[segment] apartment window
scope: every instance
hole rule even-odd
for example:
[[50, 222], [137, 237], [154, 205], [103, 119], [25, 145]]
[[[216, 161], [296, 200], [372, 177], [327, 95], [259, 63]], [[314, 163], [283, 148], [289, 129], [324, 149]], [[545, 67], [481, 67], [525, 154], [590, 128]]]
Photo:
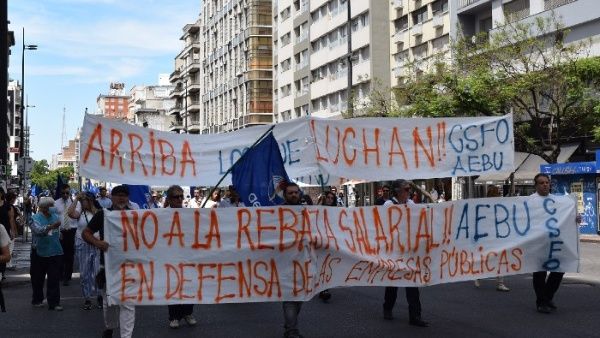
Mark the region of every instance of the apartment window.
[[408, 15], [405, 15], [396, 20], [394, 20], [395, 31], [397, 32], [408, 28]]
[[576, 1], [578, 0], [545, 0], [544, 3], [544, 10], [550, 10]]
[[507, 22], [515, 22], [525, 18], [525, 17], [529, 16], [530, 11], [530, 7], [529, 0], [517, 0], [504, 4], [504, 11], [505, 17]]
[[289, 32], [281, 36], [281, 45], [282, 47], [288, 45], [290, 42], [291, 44], [291, 32]]
[[417, 10], [412, 13], [413, 24], [418, 24], [423, 22], [423, 21], [427, 20], [427, 6], [425, 6]]
[[449, 35], [444, 35], [444, 36], [437, 38], [432, 41], [432, 45], [434, 52], [439, 52], [443, 50], [449, 43]]
[[283, 61], [282, 60], [281, 66], [282, 72], [284, 72], [290, 70], [291, 66], [291, 59], [289, 58]]
[[283, 10], [280, 12], [281, 20], [282, 22], [286, 20], [290, 17], [291, 13], [291, 7], [288, 6], [288, 7]]
[[432, 11], [435, 15], [437, 11], [438, 12], [442, 13], [447, 11], [448, 9], [448, 0], [438, 0], [432, 3]]

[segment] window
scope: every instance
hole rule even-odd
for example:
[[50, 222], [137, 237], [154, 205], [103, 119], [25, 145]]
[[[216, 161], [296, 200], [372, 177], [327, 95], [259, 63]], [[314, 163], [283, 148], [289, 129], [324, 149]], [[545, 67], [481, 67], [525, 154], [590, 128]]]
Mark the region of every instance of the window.
[[[445, 12], [448, 10], [448, 0], [438, 0], [432, 3], [432, 12], [435, 14], [437, 14]], [[435, 13], [438, 12], [440, 13]]]
[[394, 21], [395, 31], [397, 32], [404, 29], [408, 28], [408, 15], [405, 15], [400, 18]]
[[427, 6], [425, 6], [413, 12], [412, 16], [413, 22], [413, 24], [416, 24], [421, 23], [426, 20], [427, 20]]
[[504, 10], [505, 18], [507, 22], [515, 22], [520, 20], [528, 16], [530, 12], [530, 7], [529, 0], [516, 0], [511, 2], [504, 4]]

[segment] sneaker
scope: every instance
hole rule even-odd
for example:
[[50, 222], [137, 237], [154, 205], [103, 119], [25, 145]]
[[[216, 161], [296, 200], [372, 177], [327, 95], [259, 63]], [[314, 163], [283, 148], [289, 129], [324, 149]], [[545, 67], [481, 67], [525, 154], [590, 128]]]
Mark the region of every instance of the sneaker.
[[509, 292], [510, 290], [510, 288], [509, 288], [505, 285], [503, 283], [499, 283], [496, 288], [497, 291], [505, 292]]
[[544, 314], [548, 314], [552, 312], [552, 309], [546, 305], [544, 304], [542, 304], [537, 306], [537, 312], [544, 313]]
[[41, 303], [33, 303], [33, 305], [32, 303], [33, 307], [40, 308], [44, 307], [44, 306], [43, 302], [39, 302]]
[[49, 307], [50, 312], [51, 311], [63, 311], [64, 308], [60, 305], [55, 305], [57, 306]]
[[195, 325], [197, 324], [197, 320], [191, 315], [186, 315], [184, 318], [188, 325]]
[[179, 328], [180, 324], [179, 326], [179, 320], [175, 319], [169, 322], [169, 327], [173, 329]]
[[85, 300], [84, 304], [82, 308], [84, 310], [91, 310], [93, 306], [92, 307], [92, 303], [91, 300]]
[[479, 279], [475, 279], [477, 280], [474, 280], [474, 286], [477, 288], [479, 288], [481, 284]]

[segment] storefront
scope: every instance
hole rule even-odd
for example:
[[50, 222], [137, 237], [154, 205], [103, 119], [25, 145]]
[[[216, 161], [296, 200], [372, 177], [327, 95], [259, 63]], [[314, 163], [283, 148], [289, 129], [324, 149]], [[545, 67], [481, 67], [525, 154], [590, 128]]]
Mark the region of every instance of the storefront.
[[600, 159], [599, 152], [596, 155], [597, 162], [574, 162], [568, 163], [546, 164], [540, 165], [540, 171], [551, 176], [552, 193], [559, 195], [569, 194], [574, 196], [577, 201], [577, 212], [581, 217], [583, 221], [579, 224], [580, 234], [597, 234], [599, 230], [599, 220], [598, 215], [600, 196], [600, 180], [598, 160]]

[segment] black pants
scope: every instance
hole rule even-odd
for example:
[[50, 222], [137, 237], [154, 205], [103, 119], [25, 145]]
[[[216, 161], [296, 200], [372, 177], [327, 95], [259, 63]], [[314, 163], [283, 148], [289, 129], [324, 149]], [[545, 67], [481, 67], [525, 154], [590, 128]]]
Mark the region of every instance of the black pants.
[[75, 239], [76, 229], [69, 229], [71, 230], [61, 231], [62, 238], [60, 242], [64, 253], [63, 261], [60, 272], [60, 279], [64, 281], [71, 281], [72, 277], [74, 263], [75, 245]]
[[[419, 318], [421, 315], [421, 308], [419, 288], [415, 287], [406, 287], [405, 290], [406, 297], [409, 309], [409, 319]], [[398, 287], [386, 287], [385, 289], [384, 302], [383, 306], [384, 310], [388, 311], [392, 310], [395, 304], [397, 297]]]
[[48, 306], [52, 308], [60, 304], [60, 267], [62, 263], [62, 256], [41, 257], [37, 255], [36, 250], [32, 248], [31, 255], [30, 271], [33, 295], [32, 300], [32, 304], [38, 304], [43, 302], [44, 298], [44, 282], [47, 275], [46, 292], [46, 297], [48, 302]]
[[548, 275], [546, 271], [539, 271], [533, 273], [533, 285], [536, 296], [536, 305], [541, 305], [546, 303], [552, 301], [554, 295], [558, 289], [562, 280], [564, 273], [558, 272], [550, 272]]
[[169, 321], [174, 320], [180, 320], [184, 318], [184, 317], [188, 315], [192, 315], [193, 311], [193, 304], [178, 304], [176, 305], [168, 305]]

